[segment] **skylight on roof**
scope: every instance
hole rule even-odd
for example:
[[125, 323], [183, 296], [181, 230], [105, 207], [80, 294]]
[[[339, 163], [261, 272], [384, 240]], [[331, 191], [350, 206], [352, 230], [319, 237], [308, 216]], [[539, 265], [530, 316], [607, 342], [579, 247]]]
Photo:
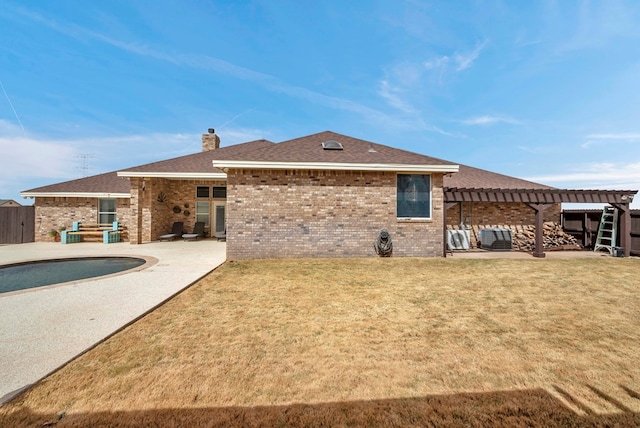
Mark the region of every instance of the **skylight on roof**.
[[322, 146], [324, 150], [343, 150], [343, 148], [342, 144], [338, 142], [333, 140], [329, 140], [322, 143]]

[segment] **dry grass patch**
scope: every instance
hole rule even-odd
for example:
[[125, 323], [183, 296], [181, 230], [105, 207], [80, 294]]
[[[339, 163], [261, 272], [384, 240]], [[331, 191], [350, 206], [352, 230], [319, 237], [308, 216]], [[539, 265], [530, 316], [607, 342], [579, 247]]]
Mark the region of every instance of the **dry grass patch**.
[[[557, 415], [562, 426], [566, 421], [611, 422], [610, 415], [621, 415], [617, 423], [640, 422], [640, 365], [640, 262], [636, 259], [602, 259], [544, 260], [370, 259], [257, 261], [228, 263], [168, 303], [78, 359], [0, 409], [0, 419], [18, 424], [51, 422], [82, 425], [107, 420], [159, 423], [156, 418], [176, 417], [178, 425], [197, 416], [204, 426], [222, 421], [244, 424], [301, 423], [322, 420], [334, 425], [390, 420], [391, 415], [405, 414], [398, 422], [433, 423], [435, 417], [456, 415], [462, 401], [473, 403], [461, 417], [442, 421], [483, 423], [482, 415], [495, 412], [492, 424], [519, 415], [528, 423], [536, 423], [536, 410], [546, 422], [550, 414]], [[359, 407], [355, 421], [346, 415]]]

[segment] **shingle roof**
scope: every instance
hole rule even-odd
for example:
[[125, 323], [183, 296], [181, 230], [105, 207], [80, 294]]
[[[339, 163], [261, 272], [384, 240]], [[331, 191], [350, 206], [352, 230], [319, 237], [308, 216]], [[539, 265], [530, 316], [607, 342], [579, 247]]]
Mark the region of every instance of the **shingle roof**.
[[248, 153], [265, 147], [274, 145], [274, 143], [263, 139], [240, 144], [224, 147], [214, 150], [206, 151], [142, 165], [120, 171], [121, 175], [125, 175], [130, 172], [171, 173], [223, 173], [212, 167], [212, 161], [219, 156], [243, 156]]
[[[227, 160], [305, 163], [305, 162], [359, 164], [397, 164], [457, 166], [452, 162], [406, 151], [328, 131], [315, 134], [282, 142], [277, 144], [266, 140], [259, 140], [146, 164], [118, 171], [111, 172], [36, 188], [22, 192], [24, 196], [39, 193], [80, 194], [84, 193], [103, 194], [130, 194], [130, 187], [127, 175], [137, 175], [142, 173], [171, 174], [208, 174], [223, 173], [212, 166], [213, 160]], [[444, 177], [444, 186], [448, 188], [537, 189], [552, 189], [552, 187], [460, 164], [459, 172]], [[342, 144], [344, 150], [323, 150], [322, 143], [326, 141], [336, 141]]]
[[88, 177], [63, 182], [36, 188], [21, 192], [25, 197], [30, 193], [85, 193], [108, 194], [130, 194], [130, 184], [128, 179], [123, 177], [118, 177], [116, 170], [111, 172], [105, 173]]
[[[325, 131], [307, 136], [286, 141], [246, 153], [241, 154], [231, 153], [221, 153], [216, 156], [216, 160], [259, 162], [321, 163], [360, 164], [395, 164], [418, 165], [448, 165], [453, 166], [457, 164], [443, 160], [351, 137], [329, 131]], [[343, 145], [343, 150], [323, 150], [322, 142], [335, 141]]]
[[449, 176], [445, 176], [444, 181], [444, 187], [449, 188], [459, 188], [476, 189], [480, 188], [503, 189], [526, 189], [530, 190], [539, 189], [554, 189], [552, 187], [537, 183], [476, 168], [464, 165], [459, 165], [459, 172]]
[[208, 174], [217, 172], [223, 174], [212, 167], [212, 160], [216, 151], [234, 153], [250, 151], [273, 143], [266, 140], [258, 140], [250, 142], [221, 148], [214, 151], [207, 151], [147, 164], [124, 170], [115, 171], [79, 179], [49, 185], [21, 192], [25, 197], [34, 194], [130, 194], [130, 184], [126, 176], [119, 176], [121, 172], [180, 173], [199, 173]]

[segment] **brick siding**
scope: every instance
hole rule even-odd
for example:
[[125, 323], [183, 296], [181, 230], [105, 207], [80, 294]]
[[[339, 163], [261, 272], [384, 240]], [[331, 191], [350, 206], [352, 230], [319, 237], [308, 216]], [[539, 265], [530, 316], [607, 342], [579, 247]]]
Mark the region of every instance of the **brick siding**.
[[[535, 225], [535, 211], [523, 203], [511, 203], [463, 202], [462, 209], [464, 227], [470, 229], [471, 233], [471, 248], [477, 248], [479, 239], [477, 230], [489, 227], [498, 227], [511, 229], [514, 234], [518, 231], [518, 226], [531, 226]], [[460, 228], [460, 204], [456, 204], [447, 211], [447, 229], [456, 229]], [[551, 205], [545, 210], [543, 216], [545, 222], [553, 222], [560, 223], [561, 217], [561, 203]]]
[[372, 245], [383, 227], [390, 232], [394, 246], [393, 256], [443, 256], [442, 174], [432, 174], [432, 219], [425, 221], [399, 221], [396, 217], [396, 174], [388, 172], [318, 171], [300, 171], [230, 170], [227, 179], [227, 259], [306, 257], [353, 257], [376, 256]]
[[[47, 197], [37, 197], [34, 204], [35, 208], [35, 242], [52, 242], [56, 238], [48, 236], [48, 232], [53, 229], [58, 230], [63, 227], [68, 229], [72, 227], [73, 222], [77, 221], [94, 224], [98, 222], [98, 198]], [[129, 199], [117, 198], [116, 213], [119, 222], [126, 226], [129, 222], [130, 209], [129, 208]]]
[[[512, 203], [464, 202], [462, 204], [463, 220], [465, 224], [472, 225], [535, 225], [535, 211], [523, 203]], [[561, 204], [555, 204], [544, 210], [544, 221], [560, 222], [561, 210]], [[447, 225], [456, 225], [460, 224], [460, 203], [447, 210]]]

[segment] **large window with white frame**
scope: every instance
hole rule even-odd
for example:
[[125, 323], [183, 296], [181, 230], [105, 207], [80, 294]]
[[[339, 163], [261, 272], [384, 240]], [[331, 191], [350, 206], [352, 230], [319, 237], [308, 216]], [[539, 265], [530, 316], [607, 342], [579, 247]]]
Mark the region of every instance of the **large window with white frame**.
[[431, 219], [431, 184], [430, 175], [426, 174], [397, 174], [397, 217], [401, 219]]
[[112, 223], [117, 220], [117, 199], [108, 199], [99, 199], [98, 206], [98, 223], [103, 224]]
[[203, 222], [206, 228], [210, 226], [210, 201], [196, 201], [196, 222]]

